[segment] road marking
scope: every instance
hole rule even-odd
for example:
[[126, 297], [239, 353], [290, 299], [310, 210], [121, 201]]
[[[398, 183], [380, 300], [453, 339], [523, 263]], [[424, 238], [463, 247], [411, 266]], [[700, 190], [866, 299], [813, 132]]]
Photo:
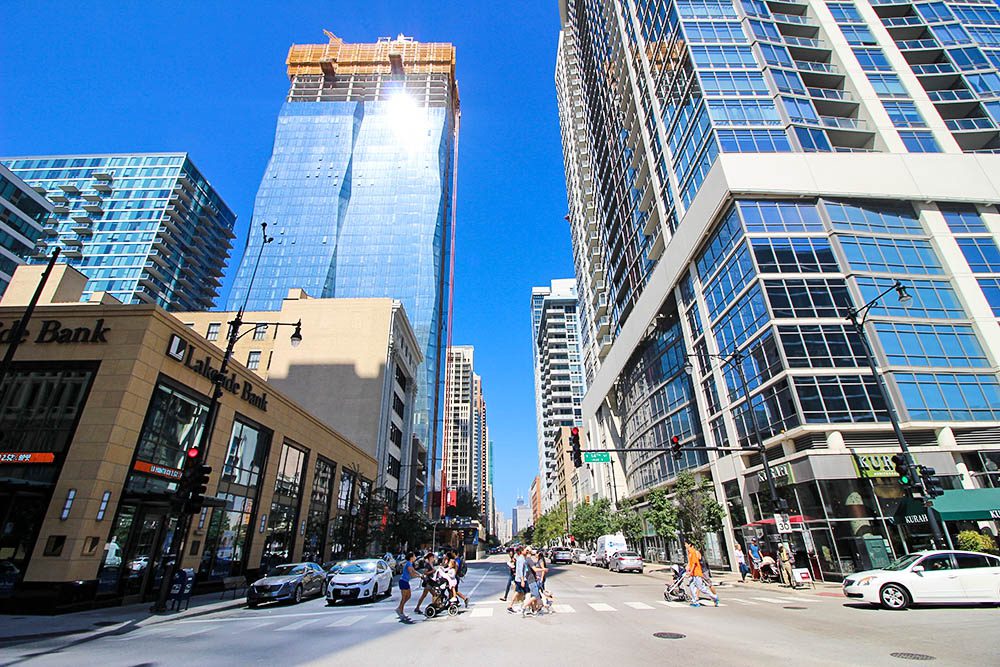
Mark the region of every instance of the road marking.
[[379, 624], [385, 624], [397, 622], [399, 621], [399, 617], [395, 614], [393, 614], [383, 618], [376, 623]]
[[779, 598], [767, 597], [754, 597], [751, 599], [759, 601], [774, 604], [784, 604], [787, 602]]
[[210, 625], [209, 627], [197, 628], [189, 631], [177, 633], [174, 634], [173, 637], [182, 638], [186, 638], [208, 632], [214, 629]]
[[479, 600], [472, 603], [473, 606], [482, 605], [502, 604], [506, 604], [506, 601], [494, 600]]
[[305, 619], [307, 620], [298, 621], [275, 629], [278, 631], [290, 631], [298, 629], [319, 621], [321, 619]]
[[611, 612], [618, 611], [610, 605], [603, 603], [587, 603], [593, 610], [601, 612]]
[[231, 630], [227, 629], [227, 632], [243, 632], [255, 630], [271, 625], [270, 621], [248, 624], [244, 627], [238, 627]]
[[639, 602], [626, 602], [625, 604], [630, 607], [634, 609], [641, 610], [650, 610], [655, 608], [645, 603]]
[[570, 605], [566, 604], [553, 604], [552, 609], [559, 613], [575, 613], [576, 610]]
[[344, 627], [352, 625], [360, 621], [366, 617], [365, 615], [357, 615], [353, 616], [349, 616], [345, 617], [327, 625], [326, 627]]
[[469, 614], [469, 617], [475, 618], [476, 617], [489, 617], [493, 616], [494, 608], [490, 607], [483, 607], [479, 608], [473, 608]]
[[475, 593], [478, 588], [483, 582], [492, 570], [494, 566], [490, 565], [486, 571], [471, 591], [467, 595], [471, 596]]
[[661, 604], [668, 607], [677, 608], [682, 608], [687, 606], [687, 604], [675, 601], [657, 601]]
[[749, 600], [745, 600], [737, 598], [732, 598], [731, 601], [745, 605], [756, 605], [757, 603]]

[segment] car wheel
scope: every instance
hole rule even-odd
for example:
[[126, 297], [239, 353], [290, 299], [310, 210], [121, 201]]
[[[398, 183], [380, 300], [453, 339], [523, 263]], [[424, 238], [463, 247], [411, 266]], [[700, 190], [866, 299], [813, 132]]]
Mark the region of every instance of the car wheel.
[[303, 590], [301, 585], [296, 587], [294, 594], [294, 603], [297, 604], [301, 603], [303, 598]]
[[248, 602], [246, 606], [250, 609], [255, 609], [257, 608], [259, 603], [255, 602]]
[[906, 589], [899, 585], [894, 583], [890, 583], [883, 586], [879, 594], [880, 602], [884, 608], [894, 610], [903, 610], [907, 608], [911, 602], [910, 595]]
[[335, 606], [335, 601], [330, 599], [327, 599], [326, 602], [326, 606], [331, 607]]

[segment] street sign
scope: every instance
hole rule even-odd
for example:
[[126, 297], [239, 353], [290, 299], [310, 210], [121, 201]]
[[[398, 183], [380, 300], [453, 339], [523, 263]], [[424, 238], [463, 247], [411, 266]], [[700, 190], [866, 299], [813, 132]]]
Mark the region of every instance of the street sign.
[[607, 463], [611, 461], [609, 452], [585, 452], [583, 454], [583, 461], [586, 463]]
[[780, 534], [789, 534], [793, 532], [788, 514], [773, 514], [777, 531]]

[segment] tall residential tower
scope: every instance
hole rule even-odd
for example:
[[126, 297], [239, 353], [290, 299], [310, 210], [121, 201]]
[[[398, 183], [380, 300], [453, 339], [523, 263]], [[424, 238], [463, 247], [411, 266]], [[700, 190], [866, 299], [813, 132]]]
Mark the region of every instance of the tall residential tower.
[[[910, 506], [887, 458], [900, 448], [865, 356], [864, 340], [846, 319], [849, 310], [889, 292], [870, 312], [864, 329], [917, 462], [936, 468], [946, 486], [977, 507], [979, 486], [996, 485], [1000, 451], [1000, 209], [1000, 10], [993, 2], [754, 0], [561, 0], [562, 29], [556, 67], [574, 253], [584, 309], [588, 388], [582, 407], [592, 447], [619, 449], [629, 497], [639, 500], [686, 468], [711, 478], [727, 508], [727, 529], [706, 544], [707, 558], [723, 564], [735, 539], [755, 534], [775, 509], [763, 480], [761, 453], [686, 453], [680, 458], [629, 449], [666, 447], [674, 435], [687, 445], [752, 446], [759, 431], [782, 496], [804, 521], [795, 526], [794, 548], [830, 580], [871, 565], [880, 551], [890, 556], [928, 545], [926, 515]], [[891, 288], [898, 279], [913, 298], [899, 301]], [[671, 547], [649, 537], [645, 546]]]
[[423, 44], [406, 37], [382, 38], [371, 44], [349, 44], [327, 32], [328, 43], [291, 46], [286, 63], [291, 86], [279, 116], [272, 155], [256, 195], [251, 229], [265, 221], [275, 242], [264, 255], [253, 288], [249, 288], [261, 238], [251, 233], [230, 297], [229, 309], [237, 309], [248, 295], [250, 310], [276, 310], [289, 289], [301, 288], [316, 298], [386, 297], [401, 300], [410, 318], [424, 356], [418, 385], [415, 433], [435, 453], [443, 349], [447, 343], [459, 108], [454, 46], [443, 43]]

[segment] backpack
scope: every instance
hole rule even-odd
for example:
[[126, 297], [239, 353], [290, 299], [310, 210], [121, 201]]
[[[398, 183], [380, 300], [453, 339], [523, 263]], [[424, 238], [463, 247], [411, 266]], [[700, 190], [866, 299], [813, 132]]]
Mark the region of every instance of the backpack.
[[467, 574], [468, 570], [467, 565], [465, 559], [460, 559], [457, 572], [457, 577], [464, 578]]

